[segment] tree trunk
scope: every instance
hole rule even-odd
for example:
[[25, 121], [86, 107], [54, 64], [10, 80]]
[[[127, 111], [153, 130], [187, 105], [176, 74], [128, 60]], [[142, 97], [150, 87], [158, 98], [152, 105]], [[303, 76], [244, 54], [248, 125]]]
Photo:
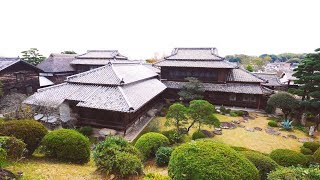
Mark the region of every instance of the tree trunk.
[[194, 125], [196, 121], [193, 121], [189, 127], [188, 126], [187, 132], [189, 133], [190, 128]]

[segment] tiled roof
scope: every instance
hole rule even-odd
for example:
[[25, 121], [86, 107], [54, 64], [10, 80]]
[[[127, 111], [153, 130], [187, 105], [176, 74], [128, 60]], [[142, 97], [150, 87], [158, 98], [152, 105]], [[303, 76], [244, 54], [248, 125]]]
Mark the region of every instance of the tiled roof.
[[237, 65], [234, 64], [224, 60], [225, 59], [217, 55], [217, 51], [216, 48], [175, 48], [170, 56], [165, 57], [164, 59], [158, 62], [157, 62], [153, 64], [157, 66], [174, 67], [190, 67], [209, 68], [235, 68]]
[[126, 59], [124, 60], [128, 59], [128, 58], [122, 55], [116, 50], [88, 50], [87, 53], [80, 55], [75, 58], [80, 59]]
[[[73, 76], [69, 77], [66, 83], [39, 89], [38, 92], [26, 99], [23, 103], [44, 106], [58, 107], [60, 105], [66, 100], [71, 100], [79, 102], [75, 106], [114, 111], [127, 112], [133, 112], [139, 109], [145, 104], [165, 90], [167, 87], [156, 78], [157, 74], [143, 65], [136, 64], [134, 65], [116, 64], [118, 65], [109, 65]], [[120, 83], [121, 80], [123, 76], [124, 83]], [[76, 83], [69, 79], [76, 80]]]
[[170, 56], [165, 57], [165, 59], [170, 60], [223, 60], [223, 58], [219, 56], [218, 56], [216, 48], [175, 48]]
[[263, 85], [270, 86], [280, 86], [282, 85], [279, 79], [276, 74], [264, 73], [252, 73], [259, 77], [265, 80], [267, 82], [263, 83]]
[[229, 73], [227, 79], [228, 82], [253, 82], [260, 83], [265, 81], [265, 80], [245, 70], [240, 68], [234, 68], [236, 69], [232, 69]]
[[[208, 83], [203, 83], [203, 85], [206, 91], [221, 92], [239, 93], [248, 94], [264, 94], [260, 85], [258, 84], [254, 84], [234, 83], [218, 84]], [[174, 89], [182, 89], [183, 87], [187, 82], [166, 81], [165, 81], [161, 81], [169, 88]]]
[[4, 57], [0, 57], [0, 71], [20, 61], [20, 58], [19, 57], [11, 58]]
[[116, 64], [114, 63], [129, 64], [137, 64], [141, 62], [142, 61], [134, 60], [122, 60], [106, 59], [75, 59], [69, 64], [86, 65], [106, 65], [110, 62]]
[[78, 83], [88, 84], [107, 85], [115, 85], [126, 84], [149, 78], [156, 77], [158, 74], [146, 67], [140, 64], [115, 64], [109, 63], [108, 65], [97, 68], [92, 70], [77, 74], [67, 77], [67, 82]]
[[40, 63], [37, 67], [45, 72], [51, 73], [62, 72], [70, 72], [74, 71], [74, 69], [71, 65], [70, 62], [74, 60], [76, 55], [77, 54], [50, 54], [50, 56], [45, 60]]

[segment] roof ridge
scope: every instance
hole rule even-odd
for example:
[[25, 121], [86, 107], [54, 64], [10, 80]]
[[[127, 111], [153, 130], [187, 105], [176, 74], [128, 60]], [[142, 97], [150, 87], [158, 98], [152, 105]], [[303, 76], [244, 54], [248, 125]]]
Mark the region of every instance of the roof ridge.
[[51, 86], [38, 89], [37, 92], [42, 92], [47, 90], [50, 89], [62, 86], [68, 84], [65, 82], [63, 83], [62, 83], [54, 85]]
[[129, 111], [131, 110], [135, 110], [134, 109], [127, 97], [124, 92], [121, 86], [118, 86], [118, 88], [119, 90], [126, 102], [129, 107]]
[[117, 71], [114, 67], [114, 66], [110, 61], [110, 64], [111, 68], [120, 82], [120, 84], [125, 82], [124, 81], [123, 77], [120, 77], [119, 73]]
[[238, 69], [243, 71], [261, 80], [265, 82], [266, 82], [266, 80], [254, 74], [253, 73], [246, 70], [242, 68], [239, 67], [234, 69]]
[[104, 65], [106, 66], [99, 67], [91, 70], [76, 74], [69, 76], [66, 77], [66, 78], [67, 83], [69, 79], [70, 80], [74, 78], [81, 77], [88, 74], [95, 72], [108, 67], [110, 65]]

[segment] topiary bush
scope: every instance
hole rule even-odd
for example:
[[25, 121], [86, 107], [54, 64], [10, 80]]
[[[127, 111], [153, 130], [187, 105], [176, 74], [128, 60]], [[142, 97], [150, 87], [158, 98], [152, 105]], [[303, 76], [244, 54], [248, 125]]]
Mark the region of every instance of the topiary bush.
[[305, 167], [308, 162], [308, 158], [306, 157], [302, 154], [298, 152], [287, 149], [275, 149], [277, 150], [273, 150], [270, 154], [270, 157], [280, 165], [283, 166], [287, 167], [290, 166], [295, 166], [300, 165]]
[[305, 155], [312, 155], [313, 153], [310, 149], [303, 146], [300, 148], [300, 152]]
[[278, 127], [278, 125], [276, 121], [271, 120], [271, 121], [268, 122], [268, 125], [271, 127]]
[[224, 106], [220, 106], [220, 109], [219, 109], [221, 113], [222, 114], [226, 114], [226, 108]]
[[313, 157], [314, 162], [319, 163], [320, 163], [320, 148], [314, 152]]
[[6, 161], [7, 155], [6, 151], [2, 148], [0, 148], [0, 168], [1, 168], [5, 165]]
[[255, 166], [243, 155], [237, 152], [228, 146], [223, 144], [214, 142], [209, 140], [199, 140], [184, 144], [183, 144], [175, 149], [172, 153], [169, 163], [168, 169], [168, 173], [170, 177], [174, 180], [199, 179], [213, 180], [220, 179], [239, 179], [254, 180], [259, 179], [259, 173]]
[[78, 129], [78, 131], [82, 134], [88, 137], [92, 135], [93, 131], [93, 128], [90, 126], [84, 126]]
[[155, 160], [157, 165], [160, 166], [164, 166], [168, 165], [171, 154], [173, 150], [171, 147], [161, 147], [156, 151], [156, 155]]
[[258, 170], [260, 175], [260, 178], [263, 180], [267, 179], [268, 173], [269, 173], [274, 170], [278, 167], [278, 164], [273, 160], [269, 157], [262, 154], [263, 153], [248, 151], [242, 151], [242, 155], [243, 153], [247, 159], [253, 163]]
[[206, 138], [206, 135], [200, 131], [197, 131], [193, 133], [192, 136], [192, 140], [201, 139], [202, 138]]
[[179, 136], [177, 132], [174, 130], [170, 130], [166, 131], [162, 131], [161, 134], [162, 134], [168, 138], [169, 142], [171, 145], [175, 143], [180, 143], [181, 141], [181, 136]]
[[153, 132], [150, 132], [143, 135], [139, 138], [135, 144], [135, 146], [142, 154], [145, 160], [146, 159], [153, 157], [154, 157], [156, 152], [159, 147], [169, 145], [169, 141], [167, 137], [162, 134]]
[[77, 131], [76, 130], [68, 129], [60, 129], [49, 132], [45, 137], [44, 137], [41, 143], [43, 151], [44, 151], [46, 155], [56, 158], [63, 161], [69, 161], [75, 163], [83, 164], [89, 162], [90, 158], [90, 146], [89, 139]]
[[169, 180], [171, 179], [167, 176], [162, 175], [159, 173], [150, 173], [146, 174], [143, 178], [143, 180]]
[[238, 115], [235, 111], [231, 111], [230, 114], [231, 117], [237, 117]]
[[271, 172], [268, 176], [268, 180], [315, 180], [320, 179], [320, 169], [317, 167], [304, 168], [300, 167], [287, 167], [283, 168], [279, 168], [276, 170]]
[[105, 140], [97, 144], [96, 148], [93, 153], [93, 157], [98, 170], [107, 173], [119, 174], [120, 176], [124, 176], [136, 174], [140, 174], [142, 171], [141, 153], [133, 146], [121, 137], [117, 136], [108, 136]]
[[26, 144], [22, 141], [14, 137], [4, 136], [0, 136], [0, 148], [3, 148], [7, 153], [7, 158], [11, 160], [17, 160], [21, 158], [23, 158], [22, 157], [26, 151]]
[[244, 147], [236, 146], [230, 146], [231, 148], [237, 151], [252, 151], [252, 150]]
[[310, 149], [313, 153], [318, 149], [319, 149], [320, 145], [320, 143], [318, 142], [305, 142], [304, 144], [303, 142], [303, 147]]
[[40, 123], [34, 120], [11, 120], [0, 124], [0, 132], [5, 135], [8, 136], [13, 136], [17, 138], [22, 140], [26, 145], [27, 150], [27, 155], [32, 155], [35, 150], [39, 145], [42, 139], [48, 132], [46, 128]]

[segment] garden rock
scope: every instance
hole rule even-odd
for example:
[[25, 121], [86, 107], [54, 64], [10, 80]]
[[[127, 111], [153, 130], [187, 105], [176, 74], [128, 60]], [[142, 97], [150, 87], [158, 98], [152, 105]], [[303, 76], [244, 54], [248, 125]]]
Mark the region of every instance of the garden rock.
[[288, 134], [288, 137], [293, 139], [297, 139], [298, 138], [294, 135], [290, 134]]
[[254, 127], [254, 130], [258, 131], [262, 131], [262, 128], [258, 127]]
[[273, 128], [267, 127], [269, 128], [265, 129], [265, 132], [269, 134], [276, 135], [280, 135], [281, 133], [280, 132], [273, 129]]
[[206, 135], [206, 137], [212, 137], [215, 135], [213, 133], [207, 130], [200, 130], [202, 133]]
[[252, 128], [246, 127], [245, 130], [250, 132], [254, 132], [255, 130]]
[[157, 111], [156, 109], [152, 109], [148, 111], [147, 114], [149, 117], [154, 117], [156, 115]]
[[236, 128], [235, 124], [230, 122], [222, 122], [220, 125], [221, 128], [224, 129], [232, 129]]
[[298, 141], [303, 143], [308, 142], [314, 142], [314, 139], [310, 138], [299, 138]]
[[232, 123], [236, 124], [240, 124], [240, 121], [238, 120], [233, 120]]
[[285, 135], [282, 135], [283, 138], [289, 138]]
[[245, 128], [245, 125], [241, 124], [239, 124], [238, 127]]
[[221, 131], [223, 129], [219, 128], [216, 128], [213, 130], [217, 131]]
[[212, 132], [216, 135], [222, 135], [222, 131], [221, 131], [216, 130]]
[[101, 136], [116, 135], [117, 131], [112, 129], [104, 128], [100, 130], [99, 129], [99, 133]]

